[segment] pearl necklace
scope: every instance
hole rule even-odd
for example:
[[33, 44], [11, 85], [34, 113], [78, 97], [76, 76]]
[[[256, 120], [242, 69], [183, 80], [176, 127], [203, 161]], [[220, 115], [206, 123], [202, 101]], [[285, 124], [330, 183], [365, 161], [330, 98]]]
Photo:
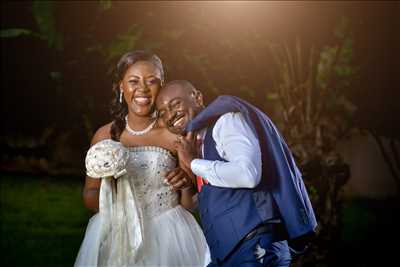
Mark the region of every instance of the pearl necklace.
[[157, 120], [155, 120], [146, 128], [140, 131], [136, 131], [130, 128], [128, 122], [128, 114], [125, 118], [126, 126], [125, 128], [130, 135], [139, 136], [143, 135], [147, 133], [151, 130], [152, 130], [155, 125], [155, 124]]

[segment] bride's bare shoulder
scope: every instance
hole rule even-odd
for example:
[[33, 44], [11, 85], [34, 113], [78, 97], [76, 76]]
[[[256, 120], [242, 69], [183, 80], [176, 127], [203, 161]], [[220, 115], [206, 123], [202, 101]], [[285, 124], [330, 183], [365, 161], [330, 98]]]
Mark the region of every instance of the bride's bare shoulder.
[[102, 126], [97, 130], [92, 139], [91, 144], [92, 145], [97, 143], [103, 140], [107, 139], [111, 139], [111, 128], [112, 122], [111, 122], [107, 124]]

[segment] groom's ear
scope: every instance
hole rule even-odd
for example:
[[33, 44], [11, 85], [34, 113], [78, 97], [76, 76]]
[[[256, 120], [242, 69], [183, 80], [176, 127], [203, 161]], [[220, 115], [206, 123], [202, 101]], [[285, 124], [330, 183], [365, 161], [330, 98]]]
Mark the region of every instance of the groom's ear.
[[203, 95], [202, 94], [199, 90], [194, 89], [192, 93], [194, 98], [195, 103], [200, 107], [204, 107]]

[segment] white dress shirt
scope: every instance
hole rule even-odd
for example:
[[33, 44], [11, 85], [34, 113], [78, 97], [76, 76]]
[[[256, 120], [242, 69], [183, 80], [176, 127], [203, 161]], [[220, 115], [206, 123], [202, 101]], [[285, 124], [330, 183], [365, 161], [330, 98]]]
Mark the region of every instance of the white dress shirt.
[[212, 185], [220, 187], [233, 188], [253, 188], [257, 186], [261, 179], [261, 153], [258, 141], [241, 113], [235, 113], [231, 112], [225, 114], [218, 119], [213, 129], [212, 135], [216, 145], [216, 149], [220, 157], [228, 162], [220, 161], [214, 161], [203, 159], [194, 159], [191, 163], [191, 168], [193, 173], [204, 178]]

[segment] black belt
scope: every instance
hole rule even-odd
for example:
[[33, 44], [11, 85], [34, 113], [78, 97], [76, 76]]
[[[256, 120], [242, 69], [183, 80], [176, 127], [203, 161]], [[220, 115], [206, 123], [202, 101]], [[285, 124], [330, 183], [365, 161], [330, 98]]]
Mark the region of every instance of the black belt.
[[226, 259], [231, 255], [245, 242], [251, 239], [257, 235], [259, 234], [266, 233], [271, 233], [276, 231], [282, 228], [282, 223], [278, 222], [280, 223], [263, 223], [257, 226], [252, 230], [243, 238], [239, 241], [235, 248], [226, 256]]
[[251, 239], [255, 236], [262, 233], [267, 233], [272, 232], [276, 225], [275, 223], [270, 223], [266, 224], [262, 224], [258, 226], [248, 233], [243, 239], [243, 241], [246, 241]]

